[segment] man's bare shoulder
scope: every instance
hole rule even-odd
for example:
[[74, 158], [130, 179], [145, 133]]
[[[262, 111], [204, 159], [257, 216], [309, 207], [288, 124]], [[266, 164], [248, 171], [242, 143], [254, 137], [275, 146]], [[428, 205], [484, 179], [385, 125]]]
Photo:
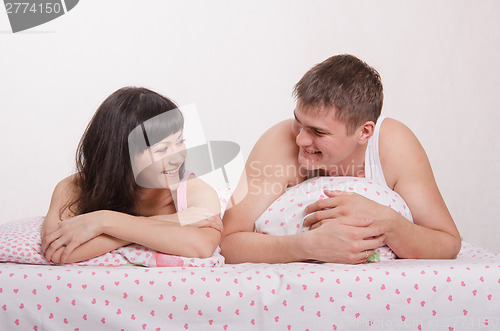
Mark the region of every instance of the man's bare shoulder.
[[409, 175], [402, 173], [414, 168], [416, 164], [428, 163], [427, 155], [415, 134], [404, 124], [392, 118], [386, 118], [381, 126], [379, 140], [379, 152], [384, 173], [388, 185], [392, 188], [401, 176]]
[[293, 133], [292, 127], [293, 119], [288, 119], [283, 121], [276, 124], [270, 128], [263, 134], [259, 140], [264, 140], [267, 142], [283, 142], [291, 147], [295, 148], [297, 147], [295, 143], [295, 137]]
[[388, 137], [392, 138], [394, 137], [412, 133], [412, 132], [406, 125], [399, 121], [395, 119], [391, 118], [385, 118], [381, 125], [380, 134], [382, 139], [384, 137]]
[[287, 180], [295, 184], [298, 164], [298, 147], [295, 142], [295, 136], [292, 129], [293, 120], [289, 119], [278, 123], [266, 131], [259, 139], [255, 145], [248, 159], [251, 166], [258, 163], [257, 167], [265, 167], [269, 169], [271, 167], [276, 167], [288, 170], [280, 173], [289, 179]]
[[298, 150], [293, 133], [291, 119], [279, 123], [267, 130], [258, 140], [252, 150], [247, 160], [244, 173], [241, 177], [240, 181], [233, 194], [233, 198], [237, 203], [226, 211], [224, 215], [224, 237], [235, 232], [254, 231], [254, 223], [258, 218], [279, 196], [285, 192], [288, 186], [294, 185], [298, 182], [297, 169], [297, 158]]
[[404, 153], [423, 152], [423, 149], [419, 141], [413, 132], [404, 124], [392, 118], [386, 118], [381, 126], [379, 140], [379, 145], [383, 151], [389, 154], [399, 154]]

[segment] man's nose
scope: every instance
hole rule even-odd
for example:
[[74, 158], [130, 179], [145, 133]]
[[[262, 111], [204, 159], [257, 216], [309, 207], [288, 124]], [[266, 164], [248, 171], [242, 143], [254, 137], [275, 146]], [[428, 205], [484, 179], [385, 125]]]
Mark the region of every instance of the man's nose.
[[296, 138], [296, 144], [301, 147], [306, 146], [308, 146], [312, 144], [312, 140], [310, 136], [304, 128], [301, 128]]

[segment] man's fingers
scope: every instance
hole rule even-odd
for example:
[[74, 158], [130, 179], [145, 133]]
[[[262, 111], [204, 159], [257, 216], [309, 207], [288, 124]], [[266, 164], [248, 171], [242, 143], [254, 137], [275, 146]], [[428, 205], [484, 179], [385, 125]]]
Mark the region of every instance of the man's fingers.
[[363, 241], [363, 250], [372, 250], [376, 249], [381, 246], [385, 243], [385, 234], [381, 234], [381, 235], [374, 237], [372, 237]]
[[313, 230], [318, 228], [328, 222], [334, 221], [335, 220], [331, 220], [325, 219], [327, 220], [321, 220], [317, 222], [316, 222], [309, 227], [309, 230]]
[[[321, 221], [319, 222], [317, 222], [313, 224], [309, 227], [309, 230], [313, 230], [319, 227], [322, 223]], [[305, 221], [304, 224], [305, 226]]]
[[[306, 214], [307, 214], [322, 210], [326, 208], [334, 208], [338, 206], [338, 201], [334, 198], [336, 197], [336, 193], [331, 197], [317, 200], [317, 201], [308, 205], [305, 209]], [[340, 191], [328, 191], [331, 192], [342, 192]], [[325, 189], [325, 193], [326, 195], [326, 191]]]
[[[373, 224], [373, 220], [367, 218], [345, 217], [341, 217], [336, 211], [332, 210], [328, 210], [324, 211], [319, 211], [306, 216], [303, 223], [304, 226], [308, 226], [312, 229], [316, 228], [321, 225], [323, 220], [328, 220], [332, 221], [337, 220], [341, 223], [345, 225], [357, 227], [367, 227]], [[381, 232], [377, 232], [374, 236], [382, 234]]]
[[380, 237], [381, 236], [385, 236], [385, 233], [388, 231], [387, 226], [380, 224], [373, 224], [373, 225], [366, 227], [366, 232], [367, 236], [363, 238], [371, 238], [375, 239]]
[[373, 224], [373, 220], [368, 218], [350, 217], [345, 217], [340, 219], [340, 222], [345, 225], [360, 227], [366, 227], [372, 224]]
[[322, 220], [329, 219], [333, 220], [341, 216], [338, 210], [334, 209], [325, 209], [327, 210], [322, 210], [310, 213], [304, 218], [304, 226], [311, 226], [317, 222], [321, 221]]
[[331, 198], [339, 196], [343, 194], [347, 194], [347, 192], [338, 190], [327, 190], [325, 189], [324, 191], [325, 195]]
[[357, 263], [363, 263], [367, 262], [367, 259], [373, 255], [378, 248], [384, 244], [385, 238], [385, 234], [384, 234], [368, 239], [364, 240], [362, 245], [361, 246], [361, 251], [357, 254], [359, 259]]
[[315, 212], [317, 213], [311, 213], [304, 218], [303, 223], [304, 226], [311, 226], [311, 227], [316, 224], [317, 224], [317, 222], [321, 220], [319, 217], [319, 215], [315, 215], [320, 212]]
[[324, 193], [328, 198], [324, 199], [320, 199], [314, 203], [310, 204], [306, 207], [306, 213], [310, 213], [327, 208], [333, 208], [338, 207], [339, 203], [338, 199], [334, 199], [340, 196], [345, 195], [351, 194], [352, 193], [336, 190], [326, 190], [325, 188]]
[[357, 262], [357, 264], [366, 263], [369, 257], [370, 257], [374, 254], [375, 250], [376, 249], [368, 249], [370, 250], [365, 250], [361, 252], [358, 254], [359, 258]]

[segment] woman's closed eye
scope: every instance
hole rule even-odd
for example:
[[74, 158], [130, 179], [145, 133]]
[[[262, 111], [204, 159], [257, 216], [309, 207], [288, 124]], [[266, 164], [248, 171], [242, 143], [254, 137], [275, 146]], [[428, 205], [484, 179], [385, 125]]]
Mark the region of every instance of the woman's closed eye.
[[[162, 147], [157, 148], [159, 149], [154, 150], [154, 153], [163, 153], [167, 151], [168, 151], [169, 148], [167, 144], [162, 144]], [[184, 144], [185, 143], [185, 139], [179, 139], [175, 144], [176, 146], [180, 146]]]
[[162, 147], [164, 148], [160, 148], [156, 150], [155, 149], [155, 153], [161, 153], [166, 151], [167, 149], [167, 147]]

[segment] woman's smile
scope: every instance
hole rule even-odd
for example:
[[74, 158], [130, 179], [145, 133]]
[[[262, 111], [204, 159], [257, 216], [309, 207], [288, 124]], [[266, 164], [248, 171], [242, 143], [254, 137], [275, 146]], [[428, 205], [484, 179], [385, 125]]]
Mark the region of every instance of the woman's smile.
[[168, 170], [164, 170], [163, 169], [162, 174], [169, 176], [174, 176], [178, 174], [178, 172], [179, 168], [174, 168], [176, 169]]

